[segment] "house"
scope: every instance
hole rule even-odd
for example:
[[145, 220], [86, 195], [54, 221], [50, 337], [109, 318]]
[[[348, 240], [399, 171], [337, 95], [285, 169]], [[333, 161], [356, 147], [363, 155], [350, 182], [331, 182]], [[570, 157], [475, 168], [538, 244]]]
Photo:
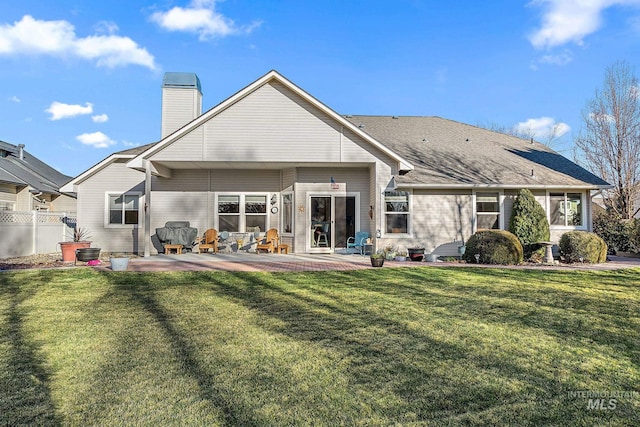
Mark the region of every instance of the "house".
[[14, 145], [0, 140], [0, 211], [19, 211], [26, 212], [34, 210], [56, 212], [76, 212], [76, 201], [73, 194], [64, 194], [59, 191], [60, 187], [72, 178], [63, 174], [46, 164], [26, 151], [24, 144]]
[[158, 142], [113, 154], [65, 184], [60, 191], [78, 193], [78, 223], [92, 230], [93, 238], [104, 250], [154, 254], [160, 249], [153, 235], [166, 221], [187, 220], [202, 233], [207, 227], [236, 234], [278, 228], [283, 241], [296, 253], [329, 253], [346, 246], [347, 239], [357, 231], [369, 232], [377, 248], [388, 245], [408, 247], [420, 244], [441, 255], [456, 255], [458, 246], [479, 228], [507, 228], [515, 195], [520, 188], [529, 188], [547, 212], [555, 242], [565, 230], [591, 229], [590, 192], [610, 185], [542, 144], [437, 117], [413, 117], [340, 115], [277, 72], [271, 71], [201, 115], [201, 83], [194, 73], [165, 73], [162, 90], [162, 137]]

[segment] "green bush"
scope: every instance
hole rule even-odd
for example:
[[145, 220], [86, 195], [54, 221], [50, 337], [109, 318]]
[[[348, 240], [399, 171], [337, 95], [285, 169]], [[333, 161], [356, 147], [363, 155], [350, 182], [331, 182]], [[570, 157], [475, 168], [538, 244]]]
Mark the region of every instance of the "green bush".
[[475, 254], [480, 254], [478, 262], [485, 264], [520, 264], [523, 260], [523, 248], [517, 237], [513, 234], [507, 231], [501, 230], [482, 230], [477, 232], [468, 239], [464, 256], [465, 261], [472, 263], [476, 262]]
[[593, 231], [604, 240], [612, 254], [618, 251], [628, 252], [629, 251], [637, 251], [639, 248], [637, 238], [637, 229], [640, 221], [634, 220], [628, 220], [622, 219], [619, 215], [614, 212], [604, 212], [595, 216], [593, 222]]
[[560, 251], [566, 262], [572, 263], [577, 262], [601, 263], [606, 261], [607, 251], [607, 245], [604, 240], [594, 233], [583, 231], [571, 231], [563, 234], [560, 240]]
[[514, 202], [509, 227], [509, 231], [515, 235], [520, 241], [523, 247], [524, 253], [524, 257], [528, 259], [533, 257], [542, 258], [545, 250], [535, 243], [545, 241], [549, 241], [550, 237], [549, 223], [545, 212], [543, 208], [528, 189], [521, 189], [518, 194]]

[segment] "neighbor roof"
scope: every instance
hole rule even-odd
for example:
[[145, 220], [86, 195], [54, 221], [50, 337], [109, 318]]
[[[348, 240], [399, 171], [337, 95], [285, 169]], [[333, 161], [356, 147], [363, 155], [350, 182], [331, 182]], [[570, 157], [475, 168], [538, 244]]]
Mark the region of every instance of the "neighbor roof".
[[396, 178], [396, 185], [411, 187], [509, 187], [545, 188], [554, 187], [607, 188], [611, 185], [543, 144], [438, 117], [394, 116], [344, 116], [362, 130], [413, 164], [414, 170]]
[[0, 182], [3, 182], [19, 186], [28, 186], [35, 190], [50, 194], [60, 194], [58, 190], [62, 184], [72, 178], [61, 173], [35, 157], [23, 149], [23, 158], [20, 160], [20, 147], [0, 140], [0, 149], [5, 155], [0, 157]]

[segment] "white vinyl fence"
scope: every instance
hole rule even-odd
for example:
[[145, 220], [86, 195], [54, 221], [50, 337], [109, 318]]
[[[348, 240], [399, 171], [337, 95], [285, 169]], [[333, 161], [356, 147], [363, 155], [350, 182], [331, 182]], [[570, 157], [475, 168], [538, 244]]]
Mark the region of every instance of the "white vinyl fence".
[[71, 239], [76, 223], [76, 215], [70, 216], [65, 213], [53, 213], [37, 211], [28, 212], [0, 211], [0, 258], [16, 257], [37, 254], [54, 253], [60, 251], [59, 242]]

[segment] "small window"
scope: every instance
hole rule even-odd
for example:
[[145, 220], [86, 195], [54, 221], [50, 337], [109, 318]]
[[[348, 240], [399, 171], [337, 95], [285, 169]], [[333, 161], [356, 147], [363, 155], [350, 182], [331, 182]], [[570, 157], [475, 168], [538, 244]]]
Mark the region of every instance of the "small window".
[[283, 233], [292, 233], [293, 227], [293, 193], [282, 193], [282, 209]]
[[139, 224], [139, 195], [125, 194], [113, 195], [108, 195], [109, 199], [109, 225], [135, 225]]
[[498, 229], [500, 224], [500, 210], [499, 193], [492, 193], [478, 192], [476, 195], [476, 205], [477, 229]]
[[0, 211], [14, 211], [15, 207], [15, 202], [5, 201], [0, 200]]
[[550, 224], [560, 226], [583, 226], [582, 209], [582, 193], [550, 193]]
[[385, 217], [386, 225], [385, 229], [386, 233], [395, 234], [405, 234], [409, 232], [409, 193], [402, 191], [386, 191], [384, 196], [385, 200]]

